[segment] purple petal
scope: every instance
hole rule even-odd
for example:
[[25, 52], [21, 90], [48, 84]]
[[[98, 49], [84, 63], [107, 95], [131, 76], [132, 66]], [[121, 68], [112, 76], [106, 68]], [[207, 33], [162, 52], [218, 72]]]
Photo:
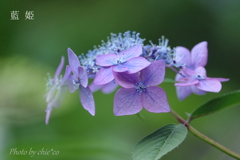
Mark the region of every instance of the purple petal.
[[190, 76], [194, 76], [195, 75], [195, 71], [189, 68], [186, 68], [182, 70], [183, 73]]
[[66, 70], [63, 78], [60, 85], [61, 87], [69, 77], [71, 72], [71, 70], [69, 66], [67, 64], [66, 69]]
[[79, 66], [78, 69], [80, 84], [84, 86], [85, 87], [87, 87], [88, 83], [88, 76], [86, 70], [81, 66]]
[[50, 109], [52, 109], [52, 108], [54, 105], [56, 101], [56, 98], [55, 97], [48, 103], [46, 111]]
[[194, 85], [200, 82], [198, 81], [200, 80], [195, 79], [191, 77], [185, 77], [187, 78], [182, 78], [177, 81], [181, 81], [177, 83], [175, 83], [175, 86], [189, 86]]
[[206, 41], [199, 43], [193, 47], [192, 51], [191, 52], [192, 55], [191, 56], [192, 64], [195, 68], [199, 66], [200, 66], [204, 67], [207, 63], [208, 54], [207, 43]]
[[58, 107], [60, 106], [63, 101], [66, 91], [66, 87], [62, 87], [59, 89], [58, 90], [53, 101], [53, 106], [57, 108]]
[[117, 55], [113, 53], [109, 53], [109, 54], [102, 55], [98, 55], [96, 59], [96, 64], [100, 66], [112, 66], [112, 65], [117, 63], [118, 56]]
[[181, 86], [181, 87], [176, 86], [177, 95], [178, 99], [182, 101], [183, 100], [187, 97], [192, 93], [192, 89], [190, 88], [193, 86], [183, 86], [185, 87]]
[[112, 68], [114, 72], [124, 72], [128, 70], [128, 66], [127, 68], [124, 64], [120, 64], [112, 66]]
[[206, 77], [206, 79], [213, 79], [217, 80], [221, 82], [225, 82], [230, 80], [227, 78], [214, 78]]
[[135, 85], [139, 82], [139, 78], [138, 73], [132, 74], [123, 73], [113, 72], [113, 74], [115, 78], [115, 79], [119, 85], [125, 88], [134, 88]]
[[[179, 100], [183, 100], [191, 94], [192, 92], [191, 86], [187, 86], [181, 87], [176, 86], [177, 95]], [[177, 81], [182, 78], [183, 78], [181, 75], [177, 74], [175, 80]]]
[[89, 86], [90, 90], [93, 92], [95, 92], [103, 87], [103, 85], [94, 85], [92, 82]]
[[53, 97], [57, 88], [57, 86], [55, 85], [53, 86], [52, 86], [50, 90], [47, 92], [46, 97], [46, 102], [50, 102], [50, 101]]
[[78, 58], [74, 52], [69, 48], [68, 49], [68, 58], [70, 67], [72, 72], [77, 76], [78, 76], [78, 68], [80, 65], [79, 59]]
[[141, 55], [142, 53], [142, 45], [136, 45], [132, 47], [119, 53], [118, 52], [118, 57], [120, 58], [124, 58], [125, 61], [126, 59], [126, 61], [134, 57], [137, 57]]
[[60, 74], [63, 68], [64, 62], [64, 58], [62, 55], [61, 61], [55, 73], [54, 79], [56, 80]]
[[199, 95], [205, 95], [206, 93], [207, 92], [199, 89], [194, 85], [193, 85], [191, 86], [190, 86], [192, 90], [193, 93]]
[[102, 91], [103, 93], [107, 94], [111, 93], [118, 87], [118, 83], [114, 80], [110, 82], [104, 85], [103, 84]]
[[151, 63], [144, 58], [142, 57], [135, 57], [137, 58], [133, 58], [129, 60], [122, 64], [124, 66], [128, 68], [128, 73], [130, 74], [135, 73], [145, 68], [151, 64]]
[[56, 90], [56, 86], [55, 88], [53, 87], [54, 88], [54, 92], [52, 93], [54, 93], [51, 98], [52, 99], [48, 101], [48, 105], [46, 111], [45, 109], [46, 113], [46, 119], [45, 121], [47, 125], [50, 117], [50, 115], [52, 108], [53, 107], [59, 107], [63, 100], [64, 96], [66, 92], [66, 87], [62, 87]]
[[95, 114], [95, 104], [94, 100], [93, 95], [89, 87], [86, 88], [81, 85], [80, 86], [80, 101], [82, 104], [83, 108], [87, 110], [90, 114], [94, 116]]
[[47, 110], [46, 111], [46, 116], [45, 123], [48, 124], [49, 122], [51, 111], [51, 109]]
[[120, 88], [116, 93], [114, 99], [114, 113], [116, 116], [129, 115], [135, 114], [141, 111], [142, 107], [141, 98], [140, 94], [138, 92], [137, 93], [135, 88], [128, 89], [124, 88]]
[[71, 93], [75, 92], [76, 88], [75, 90], [75, 84], [73, 84], [74, 79], [75, 81], [75, 76], [71, 75], [70, 75], [68, 79], [68, 84], [69, 92]]
[[165, 91], [162, 88], [154, 86], [150, 86], [152, 87], [147, 87], [146, 91], [142, 92], [142, 99], [143, 107], [150, 112], [158, 113], [165, 112], [169, 112], [170, 110], [170, 108], [167, 99]]
[[179, 46], [180, 47], [176, 47], [176, 62], [179, 64], [185, 64], [189, 67], [191, 65], [191, 61], [190, 52], [187, 48]]
[[106, 68], [101, 68], [96, 75], [94, 80], [93, 83], [95, 85], [101, 85], [106, 84], [113, 80], [114, 78], [113, 74], [112, 67], [104, 67]]
[[142, 70], [140, 75], [141, 77], [142, 83], [143, 81], [145, 85], [150, 86], [155, 86], [160, 84], [164, 80], [165, 72], [165, 61], [161, 60], [157, 60], [159, 61], [154, 61], [147, 67]]
[[197, 67], [195, 70], [195, 75], [199, 75], [203, 77], [206, 77], [206, 72], [205, 68], [200, 66], [201, 67]]
[[204, 91], [213, 92], [218, 92], [220, 91], [222, 87], [221, 83], [217, 80], [213, 79], [204, 79], [206, 80], [201, 80], [198, 84], [194, 85], [199, 89]]
[[66, 92], [66, 87], [61, 87], [58, 89], [57, 90], [57, 86], [52, 87], [54, 88], [53, 92], [51, 93], [53, 93], [51, 99], [48, 99], [47, 103], [48, 102], [47, 110], [48, 109], [54, 107], [59, 107], [63, 100], [64, 96]]
[[56, 94], [58, 93], [55, 89], [54, 94], [55, 95], [51, 98], [53, 99], [51, 99], [47, 102], [48, 104], [47, 105], [47, 109], [46, 110], [50, 109], [55, 105], [56, 99]]
[[175, 81], [180, 81], [178, 80], [184, 78], [182, 75], [178, 74], [177, 74], [175, 78]]

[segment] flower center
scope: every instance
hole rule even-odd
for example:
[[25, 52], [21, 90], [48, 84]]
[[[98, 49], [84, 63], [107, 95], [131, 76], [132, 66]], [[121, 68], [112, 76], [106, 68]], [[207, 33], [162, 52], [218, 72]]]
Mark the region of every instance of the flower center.
[[146, 86], [141, 82], [140, 81], [136, 87], [137, 92], [141, 93], [140, 94], [144, 91], [146, 91]]
[[61, 75], [57, 78], [55, 79], [51, 77], [49, 73], [47, 74], [48, 76], [48, 78], [45, 78], [45, 79], [47, 83], [46, 84], [47, 90], [49, 90], [54, 86], [56, 86], [57, 89], [61, 88], [60, 87], [60, 85], [62, 81], [62, 75]]
[[117, 60], [117, 64], [119, 64], [124, 63], [120, 60]]
[[120, 57], [112, 63], [114, 64], [112, 65], [120, 65], [126, 62], [126, 61], [123, 56], [121, 57]]
[[205, 76], [197, 75], [195, 75], [195, 78], [199, 80], [201, 80], [205, 79]]
[[77, 89], [78, 89], [80, 84], [78, 79], [74, 79], [76, 80], [73, 80], [74, 88]]

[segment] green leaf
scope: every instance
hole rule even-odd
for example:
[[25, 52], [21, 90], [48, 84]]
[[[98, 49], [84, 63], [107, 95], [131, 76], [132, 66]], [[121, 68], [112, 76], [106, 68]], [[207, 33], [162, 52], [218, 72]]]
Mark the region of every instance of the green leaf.
[[188, 132], [187, 128], [183, 125], [181, 124], [177, 125], [173, 124], [168, 124], [159, 129], [153, 133], [146, 137], [137, 144], [133, 150], [132, 156], [133, 160], [157, 160], [161, 158], [161, 157], [169, 152], [178, 146], [185, 138]]
[[213, 99], [202, 105], [195, 110], [191, 115], [189, 119], [189, 122], [194, 119], [200, 117], [215, 113], [215, 112], [240, 104], [240, 90], [237, 90], [223, 95]]
[[170, 78], [164, 78], [163, 82], [165, 82], [176, 83], [176, 81]]

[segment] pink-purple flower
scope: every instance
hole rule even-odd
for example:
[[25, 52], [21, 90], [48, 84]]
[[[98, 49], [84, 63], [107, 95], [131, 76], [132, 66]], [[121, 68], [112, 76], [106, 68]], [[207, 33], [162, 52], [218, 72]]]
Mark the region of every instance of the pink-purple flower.
[[206, 76], [206, 71], [204, 67], [207, 63], [208, 50], [207, 49], [207, 42], [202, 42], [194, 46], [191, 52], [187, 49], [183, 47], [177, 47], [176, 50], [176, 63], [181, 64], [179, 65], [184, 66], [174, 80], [179, 81], [175, 84], [177, 91], [177, 95], [180, 100], [183, 100], [192, 93], [194, 93], [200, 95], [206, 94], [206, 92], [218, 92], [221, 90], [222, 86], [220, 82], [228, 81], [230, 79], [222, 78], [211, 78]]
[[181, 64], [179, 65], [183, 64], [186, 68], [196, 69], [195, 68], [200, 66], [204, 67], [207, 63], [208, 54], [207, 43], [208, 42], [204, 41], [199, 43], [192, 48], [191, 53], [187, 48], [183, 47], [179, 46], [180, 47], [176, 47], [176, 63]]
[[218, 92], [220, 91], [222, 87], [221, 82], [224, 82], [229, 80], [230, 79], [222, 78], [213, 78], [207, 77], [205, 68], [203, 67], [198, 67], [194, 70], [188, 69], [183, 70], [185, 77], [179, 76], [177, 78], [179, 82], [174, 84], [177, 86], [177, 92], [179, 96], [179, 99], [182, 100], [184, 99], [192, 93], [199, 94], [199, 95], [204, 94], [207, 92]]
[[80, 101], [82, 104], [83, 108], [87, 110], [91, 115], [95, 115], [95, 104], [93, 96], [91, 91], [89, 87], [88, 86], [88, 76], [86, 70], [81, 66], [79, 61], [75, 53], [69, 48], [68, 51], [68, 58], [70, 67], [73, 74], [72, 76], [71, 74], [68, 80], [69, 89], [71, 93], [78, 89], [80, 89]]
[[63, 58], [62, 56], [61, 61], [55, 73], [53, 80], [50, 76], [47, 85], [47, 86], [49, 90], [47, 94], [46, 95], [46, 102], [48, 103], [46, 111], [46, 118], [45, 123], [48, 124], [50, 116], [52, 109], [52, 107], [59, 107], [61, 103], [66, 90], [66, 82], [69, 76], [71, 71], [69, 66], [66, 66], [66, 70], [63, 79], [60, 75], [61, 71], [62, 71], [64, 64], [64, 56]]
[[126, 72], [129, 74], [135, 73], [150, 65], [150, 62], [145, 59], [146, 58], [140, 57], [139, 57], [142, 53], [142, 45], [136, 45], [128, 49], [118, 53], [119, 54], [111, 53], [102, 55], [98, 55], [96, 59], [96, 64], [103, 67], [97, 73], [93, 83], [96, 85], [102, 85], [111, 82], [114, 78], [113, 72]]
[[142, 70], [138, 73], [131, 74], [114, 72], [114, 76], [119, 85], [123, 87], [118, 90], [114, 98], [114, 114], [118, 116], [125, 115], [130, 115], [135, 114], [139, 112], [144, 108], [150, 112], [158, 113], [163, 112], [169, 112], [170, 110], [165, 91], [161, 88], [156, 86], [164, 81], [165, 69], [165, 63], [163, 60], [159, 60], [153, 62], [147, 67]]

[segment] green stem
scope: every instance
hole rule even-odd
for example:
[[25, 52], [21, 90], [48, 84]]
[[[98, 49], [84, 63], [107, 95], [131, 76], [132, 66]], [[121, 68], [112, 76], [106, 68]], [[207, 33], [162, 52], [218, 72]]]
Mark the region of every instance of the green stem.
[[180, 115], [173, 110], [171, 110], [170, 113], [173, 117], [175, 117], [178, 121], [179, 122], [186, 126], [189, 131], [190, 132], [197, 137], [213, 146], [223, 152], [229, 155], [230, 156], [240, 160], [240, 155], [232, 151], [225, 147], [213, 140], [203, 134], [188, 124], [188, 122], [183, 119]]

